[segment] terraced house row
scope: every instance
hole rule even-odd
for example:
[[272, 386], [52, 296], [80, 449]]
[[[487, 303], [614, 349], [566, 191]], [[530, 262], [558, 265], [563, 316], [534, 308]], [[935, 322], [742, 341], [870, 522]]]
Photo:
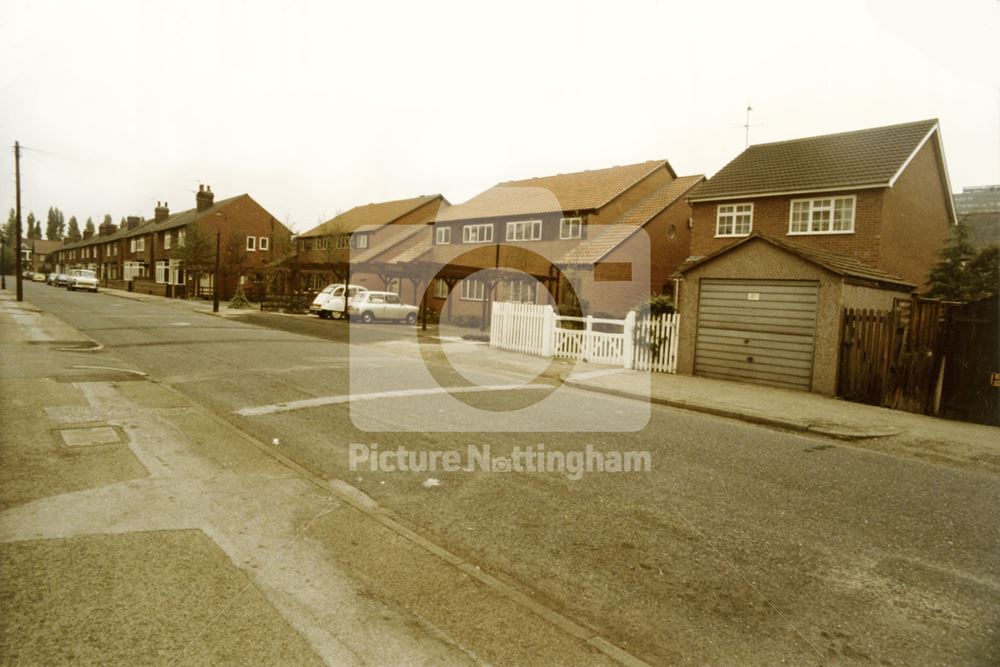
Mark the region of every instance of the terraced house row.
[[164, 296], [184, 297], [211, 293], [214, 287], [214, 267], [217, 236], [220, 248], [221, 264], [219, 291], [222, 298], [230, 298], [240, 282], [260, 281], [266, 268], [275, 261], [277, 252], [287, 251], [292, 233], [246, 193], [216, 202], [210, 186], [199, 186], [194, 207], [172, 214], [167, 202], [158, 202], [150, 219], [131, 216], [119, 227], [110, 223], [100, 225], [96, 234], [85, 234], [81, 240], [66, 244], [48, 255], [55, 271], [65, 272], [73, 268], [87, 268], [95, 271], [104, 286]]

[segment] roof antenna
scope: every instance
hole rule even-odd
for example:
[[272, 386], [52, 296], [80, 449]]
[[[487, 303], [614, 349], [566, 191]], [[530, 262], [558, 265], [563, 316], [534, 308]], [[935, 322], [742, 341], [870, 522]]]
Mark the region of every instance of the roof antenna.
[[741, 126], [745, 129], [745, 150], [749, 145], [749, 133], [750, 127], [759, 126], [763, 124], [750, 124], [750, 115], [752, 108], [748, 102], [746, 109], [746, 120], [745, 124]]

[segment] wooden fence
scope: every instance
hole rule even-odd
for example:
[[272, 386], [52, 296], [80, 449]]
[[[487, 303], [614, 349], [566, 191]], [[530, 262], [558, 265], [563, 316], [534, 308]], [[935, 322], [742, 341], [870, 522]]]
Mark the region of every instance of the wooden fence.
[[[842, 321], [838, 382], [838, 395], [849, 400], [919, 413], [936, 414], [943, 412], [961, 418], [997, 424], [997, 389], [989, 387], [990, 374], [997, 371], [997, 307], [994, 299], [981, 305], [952, 303], [917, 298], [899, 301], [891, 311], [845, 309]], [[961, 406], [968, 401], [974, 405], [967, 411]]]
[[679, 314], [637, 319], [635, 313], [630, 313], [623, 319], [559, 316], [550, 305], [503, 302], [493, 302], [492, 307], [490, 329], [490, 347], [541, 356], [574, 359], [641, 370], [673, 373], [676, 369]]

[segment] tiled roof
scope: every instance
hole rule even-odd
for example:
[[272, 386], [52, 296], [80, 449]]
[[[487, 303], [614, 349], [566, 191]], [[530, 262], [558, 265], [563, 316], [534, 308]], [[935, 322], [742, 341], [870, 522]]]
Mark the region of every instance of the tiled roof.
[[425, 228], [426, 237], [395, 255], [387, 255], [384, 259], [385, 262], [395, 264], [405, 264], [416, 260], [434, 248], [431, 236]]
[[656, 190], [609, 225], [591, 225], [587, 231], [590, 236], [572, 249], [555, 263], [560, 266], [586, 264], [592, 264], [598, 261], [666, 208], [679, 199], [693, 187], [704, 180], [704, 175], [680, 177]]
[[852, 257], [805, 247], [801, 245], [761, 234], [755, 231], [745, 238], [709, 255], [685, 263], [677, 272], [681, 274], [711, 261], [745, 244], [757, 241], [765, 242], [788, 252], [838, 275], [911, 290], [917, 286], [898, 277], [862, 263]]
[[659, 168], [666, 168], [673, 177], [674, 173], [667, 160], [656, 160], [636, 164], [499, 183], [466, 202], [452, 207], [437, 217], [441, 221], [450, 221], [563, 211], [578, 211], [598, 209]]
[[62, 241], [58, 240], [50, 240], [36, 239], [31, 241], [32, 252], [36, 254], [49, 254], [58, 250], [64, 247]]
[[690, 195], [692, 201], [722, 199], [740, 196], [882, 186], [888, 186], [899, 171], [938, 124], [936, 118], [917, 122], [751, 146]]
[[374, 203], [355, 207], [301, 234], [299, 238], [349, 233], [368, 225], [382, 225], [389, 224], [410, 212], [436, 199], [440, 199], [446, 203], [442, 195], [436, 194], [406, 199]]
[[[390, 229], [384, 230], [386, 235], [375, 242], [370, 248], [352, 253], [351, 262], [355, 264], [369, 262], [390, 251], [404, 241], [411, 238], [417, 234], [424, 234], [430, 237], [431, 227], [426, 224], [410, 224], [408, 225], [395, 225]], [[381, 261], [388, 261], [388, 256], [379, 259]]]

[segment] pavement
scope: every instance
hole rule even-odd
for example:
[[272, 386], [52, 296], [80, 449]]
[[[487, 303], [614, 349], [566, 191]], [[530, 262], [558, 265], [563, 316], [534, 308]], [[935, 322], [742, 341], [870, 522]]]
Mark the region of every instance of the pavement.
[[[470, 367], [479, 366], [492, 372], [504, 372], [521, 381], [540, 381], [733, 419], [786, 431], [807, 433], [850, 442], [857, 446], [905, 455], [943, 464], [1000, 472], [1000, 428], [950, 420], [847, 401], [813, 393], [678, 374], [647, 373], [585, 363], [556, 360], [541, 365], [535, 357], [490, 348], [484, 343], [462, 340], [459, 329], [453, 327], [443, 339], [449, 347], [448, 354], [458, 366]], [[213, 313], [211, 303], [202, 301], [184, 301], [115, 290], [104, 290], [116, 296], [144, 301], [152, 300], [183, 305], [203, 314], [230, 318], [247, 316], [250, 310], [230, 308], [223, 302], [218, 313]], [[273, 313], [274, 317], [304, 318], [310, 316]]]

